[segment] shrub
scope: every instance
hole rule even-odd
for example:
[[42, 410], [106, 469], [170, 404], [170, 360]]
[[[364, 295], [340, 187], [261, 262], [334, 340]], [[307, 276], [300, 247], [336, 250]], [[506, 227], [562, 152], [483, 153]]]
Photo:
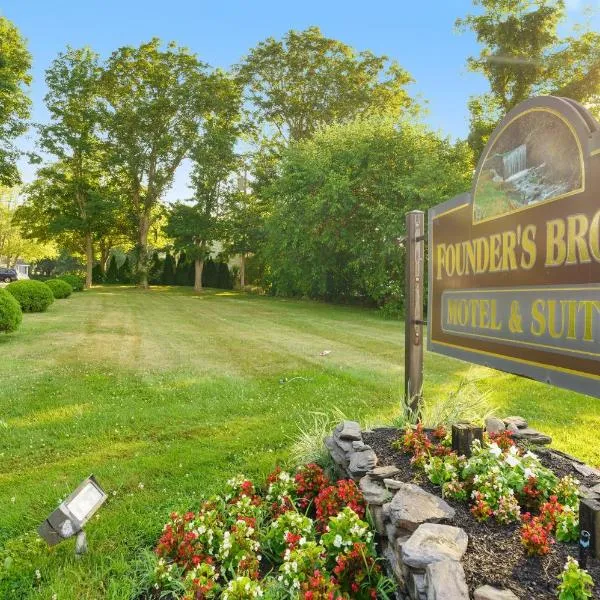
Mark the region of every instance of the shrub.
[[67, 282], [61, 279], [54, 279], [46, 282], [46, 285], [50, 288], [55, 299], [63, 299], [68, 298], [72, 294], [73, 290], [72, 286]]
[[7, 289], [19, 303], [23, 312], [45, 312], [55, 299], [52, 291], [48, 285], [39, 281], [29, 280], [20, 280], [7, 285]]
[[22, 311], [18, 301], [9, 293], [5, 289], [0, 289], [0, 332], [10, 333], [16, 330], [22, 321]]
[[577, 563], [572, 557], [568, 557], [567, 563], [565, 565], [563, 572], [560, 577], [561, 581], [558, 590], [558, 594], [559, 600], [584, 600], [592, 598], [593, 582], [592, 578], [586, 570], [580, 569]]
[[77, 275], [71, 274], [65, 274], [57, 277], [57, 279], [67, 282], [72, 288], [73, 292], [80, 292], [84, 290], [85, 284], [85, 279]]

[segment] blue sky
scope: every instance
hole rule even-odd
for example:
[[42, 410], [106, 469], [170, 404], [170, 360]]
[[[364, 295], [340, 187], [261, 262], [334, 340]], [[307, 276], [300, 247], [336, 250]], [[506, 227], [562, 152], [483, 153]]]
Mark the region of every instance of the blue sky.
[[[227, 68], [236, 63], [249, 49], [268, 36], [279, 37], [290, 29], [303, 29], [311, 25], [318, 25], [325, 35], [339, 39], [359, 50], [369, 49], [397, 60], [416, 79], [410, 91], [427, 102], [428, 112], [424, 119], [433, 127], [454, 138], [466, 136], [468, 128], [467, 99], [486, 90], [486, 81], [481, 76], [468, 72], [465, 65], [467, 57], [479, 51], [472, 33], [459, 34], [454, 31], [455, 19], [473, 10], [471, 0], [433, 0], [419, 2], [402, 0], [345, 1], [331, 0], [274, 1], [270, 0], [195, 0], [76, 0], [4, 0], [0, 5], [0, 13], [13, 21], [27, 39], [33, 58], [33, 120], [39, 122], [47, 119], [43, 104], [45, 70], [56, 55], [68, 45], [76, 47], [88, 45], [104, 56], [121, 45], [136, 45], [154, 36], [188, 46], [210, 65]], [[167, 198], [171, 200], [189, 196], [186, 167], [178, 172], [175, 183]], [[570, 20], [579, 20], [585, 4], [584, 0], [567, 0]], [[24, 180], [30, 180], [34, 172], [33, 167], [22, 164]], [[32, 145], [35, 137], [30, 133], [24, 145]], [[600, 25], [597, 15], [594, 22]]]

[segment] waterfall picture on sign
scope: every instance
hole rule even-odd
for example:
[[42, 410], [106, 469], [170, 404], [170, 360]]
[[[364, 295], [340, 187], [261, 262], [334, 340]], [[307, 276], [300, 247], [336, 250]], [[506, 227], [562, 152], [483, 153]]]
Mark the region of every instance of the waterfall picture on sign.
[[489, 150], [477, 178], [475, 189], [473, 215], [475, 222], [497, 217], [531, 205], [582, 191], [583, 185], [583, 161], [579, 142], [570, 125], [561, 115], [547, 109], [533, 109], [519, 115], [505, 126]]

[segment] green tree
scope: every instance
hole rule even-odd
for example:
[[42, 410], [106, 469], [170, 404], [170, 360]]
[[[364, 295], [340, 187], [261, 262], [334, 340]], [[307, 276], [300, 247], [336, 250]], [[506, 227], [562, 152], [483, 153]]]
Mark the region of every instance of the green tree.
[[[88, 48], [79, 49], [67, 48], [66, 52], [59, 54], [46, 72], [46, 83], [48, 91], [44, 99], [50, 115], [50, 122], [39, 127], [41, 148], [56, 158], [56, 162], [40, 170], [37, 184], [31, 187], [28, 199], [29, 204], [37, 203], [38, 213], [47, 227], [48, 234], [70, 233], [80, 244], [78, 250], [85, 256], [86, 270], [86, 287], [91, 287], [93, 281], [92, 272], [94, 261], [94, 240], [105, 236], [109, 230], [116, 208], [116, 201], [107, 183], [105, 155], [99, 132], [100, 66], [98, 56]], [[32, 217], [37, 211], [28, 211], [27, 216]]]
[[55, 257], [57, 253], [54, 243], [45, 243], [30, 239], [25, 236], [15, 217], [18, 207], [17, 200], [18, 192], [16, 188], [11, 189], [0, 186], [0, 259], [3, 259], [5, 267], [13, 267], [18, 258], [31, 262], [36, 262], [45, 258]]
[[197, 139], [200, 125], [213, 100], [211, 78], [206, 71], [206, 66], [187, 50], [170, 43], [164, 49], [157, 38], [136, 47], [124, 47], [117, 50], [109, 58], [102, 80], [106, 103], [103, 121], [111, 148], [112, 161], [126, 179], [126, 190], [131, 213], [136, 223], [137, 272], [141, 286], [147, 287], [149, 266], [148, 237], [158, 205], [165, 192], [170, 186], [177, 168], [189, 153]]
[[405, 88], [413, 80], [406, 71], [385, 56], [377, 56], [369, 51], [358, 52], [341, 41], [325, 37], [317, 26], [301, 31], [288, 31], [281, 41], [270, 37], [253, 48], [238, 67], [239, 76], [246, 88], [255, 123], [260, 127], [263, 123], [273, 128], [281, 139], [288, 141], [305, 139], [323, 125], [350, 120], [361, 115], [398, 115], [404, 111], [415, 107]]
[[560, 38], [558, 30], [565, 20], [565, 4], [563, 0], [474, 0], [474, 4], [483, 8], [482, 12], [456, 20], [459, 30], [473, 30], [482, 48], [479, 56], [469, 58], [468, 65], [470, 70], [483, 74], [489, 81], [490, 89], [487, 93], [471, 98], [469, 104], [471, 119], [469, 143], [478, 157], [496, 125], [513, 107], [531, 96], [548, 95], [565, 96], [589, 105], [598, 113], [600, 102], [600, 34], [588, 30], [576, 31], [577, 35]]
[[234, 151], [234, 145], [240, 133], [240, 122], [241, 90], [235, 81], [224, 73], [217, 73], [213, 89], [214, 97], [214, 109], [206, 116], [202, 133], [195, 144], [191, 154], [193, 165], [191, 177], [194, 193], [193, 203], [179, 202], [173, 205], [165, 231], [173, 240], [177, 249], [185, 252], [187, 257], [194, 262], [194, 291], [202, 291], [204, 261], [209, 257], [213, 243], [223, 237], [223, 221], [224, 203], [230, 187], [228, 179], [238, 164], [238, 159]]
[[129, 257], [125, 257], [124, 261], [121, 265], [118, 270], [118, 282], [127, 284], [132, 283], [132, 271], [129, 259]]
[[21, 182], [15, 162], [20, 153], [13, 144], [14, 140], [26, 131], [30, 110], [30, 100], [26, 94], [26, 90], [32, 80], [29, 72], [31, 64], [31, 57], [26, 47], [26, 43], [16, 27], [8, 20], [0, 15], [0, 184], [11, 186]]
[[174, 285], [175, 281], [175, 261], [172, 255], [168, 251], [164, 261], [164, 265], [162, 275], [162, 285]]
[[119, 272], [116, 258], [114, 254], [110, 258], [109, 264], [105, 278], [106, 283], [117, 283], [119, 279]]
[[272, 213], [267, 223], [267, 238], [263, 252], [270, 267], [272, 292], [283, 295], [301, 295], [332, 300], [348, 300], [401, 307], [404, 287], [403, 254], [395, 241], [404, 231], [404, 216], [407, 211], [427, 208], [468, 188], [471, 176], [471, 153], [466, 143], [453, 144], [422, 126], [409, 123], [397, 124], [390, 120], [369, 119], [324, 128], [309, 140], [293, 145], [284, 153], [281, 178], [271, 187]]

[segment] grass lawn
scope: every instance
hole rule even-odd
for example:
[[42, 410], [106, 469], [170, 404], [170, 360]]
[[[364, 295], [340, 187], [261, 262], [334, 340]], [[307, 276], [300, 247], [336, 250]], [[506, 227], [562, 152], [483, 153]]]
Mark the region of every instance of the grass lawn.
[[[193, 508], [199, 496], [216, 492], [227, 478], [241, 471], [252, 476], [265, 474], [278, 460], [285, 461], [294, 436], [311, 411], [330, 413], [339, 408], [347, 416], [371, 423], [390, 421], [398, 411], [403, 379], [403, 328], [400, 323], [383, 320], [371, 311], [313, 303], [247, 296], [231, 292], [207, 292], [197, 297], [188, 290], [160, 288], [147, 291], [109, 285], [56, 302], [46, 314], [26, 315], [18, 333], [0, 336], [1, 369], [0, 386], [0, 598], [129, 599], [133, 588], [133, 565], [140, 549], [152, 546], [171, 509]], [[425, 394], [428, 399], [452, 391], [463, 376], [477, 377], [501, 415], [520, 414], [555, 439], [555, 446], [600, 465], [600, 401], [434, 355], [427, 355]], [[111, 497], [87, 528], [90, 551], [83, 559], [74, 559], [72, 539], [50, 550], [36, 537], [35, 528], [71, 490], [92, 471]], [[324, 358], [318, 355], [324, 349], [332, 352]]]

